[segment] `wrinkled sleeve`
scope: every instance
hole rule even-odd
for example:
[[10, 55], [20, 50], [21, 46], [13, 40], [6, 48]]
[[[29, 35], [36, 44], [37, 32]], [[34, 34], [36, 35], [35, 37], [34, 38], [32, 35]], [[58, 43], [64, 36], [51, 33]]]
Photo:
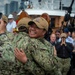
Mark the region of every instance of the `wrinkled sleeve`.
[[34, 60], [36, 63], [37, 64], [46, 71], [48, 71], [49, 72], [52, 68], [53, 67], [52, 64], [53, 66], [52, 61], [52, 57], [48, 51], [43, 49], [39, 50], [34, 49], [36, 50], [32, 52], [32, 56]]
[[7, 42], [5, 42], [3, 48], [3, 52], [2, 56], [4, 60], [13, 61], [15, 60], [13, 47], [12, 43], [9, 41]]

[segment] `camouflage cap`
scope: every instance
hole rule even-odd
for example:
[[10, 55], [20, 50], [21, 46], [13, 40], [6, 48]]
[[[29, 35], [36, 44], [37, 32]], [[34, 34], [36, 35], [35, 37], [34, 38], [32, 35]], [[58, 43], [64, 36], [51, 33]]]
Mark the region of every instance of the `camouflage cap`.
[[36, 24], [38, 28], [45, 29], [47, 32], [48, 30], [48, 26], [49, 26], [47, 21], [42, 17], [37, 17], [39, 18], [36, 18], [29, 22], [28, 25], [32, 25], [30, 24], [35, 23]]
[[61, 33], [60, 37], [62, 38], [63, 37], [67, 38], [65, 37], [67, 37], [66, 33]]
[[4, 15], [2, 15], [2, 20], [6, 22], [7, 24], [8, 22], [8, 18]]
[[29, 21], [31, 21], [31, 19], [27, 17], [20, 19], [17, 25], [18, 28], [22, 26], [25, 26], [27, 29], [29, 25], [28, 24]]

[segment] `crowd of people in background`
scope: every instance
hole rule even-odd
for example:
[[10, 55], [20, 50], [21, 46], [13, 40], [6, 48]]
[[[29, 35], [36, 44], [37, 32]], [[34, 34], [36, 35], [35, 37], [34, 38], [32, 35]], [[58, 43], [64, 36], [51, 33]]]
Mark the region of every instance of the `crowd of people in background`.
[[62, 31], [59, 29], [56, 30], [55, 33], [53, 33], [51, 28], [49, 28], [50, 22], [50, 16], [46, 13], [42, 13], [41, 16], [37, 17], [33, 19], [25, 12], [23, 11], [20, 16], [19, 16], [17, 21], [15, 21], [13, 15], [11, 14], [9, 14], [7, 18], [4, 14], [1, 15], [0, 24], [0, 75], [74, 75], [75, 67], [75, 35], [75, 31], [70, 32], [70, 31], [66, 26], [63, 30], [62, 28]]

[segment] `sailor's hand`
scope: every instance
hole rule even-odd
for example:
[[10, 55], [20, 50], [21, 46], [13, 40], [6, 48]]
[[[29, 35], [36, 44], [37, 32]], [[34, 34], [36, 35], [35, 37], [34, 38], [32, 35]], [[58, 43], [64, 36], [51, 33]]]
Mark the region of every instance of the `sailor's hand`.
[[16, 60], [17, 58], [20, 62], [25, 63], [27, 60], [26, 54], [25, 54], [24, 50], [20, 49], [20, 50], [17, 48], [15, 48], [15, 54]]

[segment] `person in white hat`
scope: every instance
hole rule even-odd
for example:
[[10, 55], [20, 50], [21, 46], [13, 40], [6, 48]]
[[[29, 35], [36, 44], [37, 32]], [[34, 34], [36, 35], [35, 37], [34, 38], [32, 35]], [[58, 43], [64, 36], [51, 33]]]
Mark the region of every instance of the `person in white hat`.
[[12, 14], [11, 13], [8, 17], [8, 21], [9, 21], [7, 25], [7, 27], [6, 27], [8, 32], [13, 32], [13, 30], [16, 26], [16, 21], [15, 23], [14, 18]]

